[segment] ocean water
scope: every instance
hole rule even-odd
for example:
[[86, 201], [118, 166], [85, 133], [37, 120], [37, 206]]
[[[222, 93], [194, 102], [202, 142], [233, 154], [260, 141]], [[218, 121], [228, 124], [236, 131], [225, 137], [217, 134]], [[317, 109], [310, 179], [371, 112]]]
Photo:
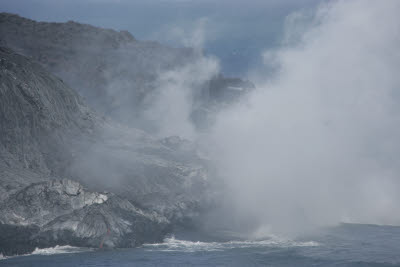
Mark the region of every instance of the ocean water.
[[272, 236], [263, 240], [206, 241], [186, 240], [171, 236], [165, 239], [163, 243], [157, 244], [147, 244], [139, 248], [131, 249], [101, 250], [75, 248], [66, 246], [46, 249], [37, 249], [32, 255], [20, 256], [0, 260], [0, 266], [136, 266], [400, 266], [400, 227], [367, 225], [344, 224], [337, 227], [321, 230], [318, 234], [293, 240]]

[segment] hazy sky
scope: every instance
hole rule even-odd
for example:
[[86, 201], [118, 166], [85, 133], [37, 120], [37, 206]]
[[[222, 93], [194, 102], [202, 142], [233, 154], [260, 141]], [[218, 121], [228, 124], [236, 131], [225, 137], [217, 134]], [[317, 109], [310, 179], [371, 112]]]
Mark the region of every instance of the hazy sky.
[[221, 59], [222, 69], [229, 74], [242, 74], [252, 64], [259, 60], [259, 56], [264, 49], [276, 45], [280, 38], [284, 18], [293, 11], [315, 6], [322, 0], [252, 0], [248, 1], [228, 0], [139, 0], [46, 0], [0, 0], [0, 11], [16, 13], [22, 16], [41, 21], [54, 21], [61, 22], [71, 20], [118, 30], [128, 30], [138, 39], [156, 40], [173, 45], [181, 45], [182, 36], [175, 34], [179, 32], [185, 35], [190, 35], [200, 20], [207, 23], [203, 23], [205, 38], [204, 47], [207, 52], [217, 55]]

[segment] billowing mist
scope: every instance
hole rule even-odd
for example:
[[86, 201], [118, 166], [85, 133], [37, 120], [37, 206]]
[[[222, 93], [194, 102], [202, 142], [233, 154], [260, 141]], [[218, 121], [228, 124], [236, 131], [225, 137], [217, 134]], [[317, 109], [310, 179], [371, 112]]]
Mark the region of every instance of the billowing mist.
[[324, 226], [344, 222], [354, 222], [398, 225], [400, 221], [400, 163], [399, 135], [400, 131], [400, 78], [398, 71], [400, 64], [400, 17], [400, 1], [372, 1], [358, 0], [354, 1], [333, 1], [321, 6], [314, 12], [297, 13], [289, 18], [283, 47], [274, 51], [267, 51], [264, 55], [265, 63], [274, 71], [272, 75], [258, 70], [251, 74], [259, 79], [256, 90], [244, 101], [218, 114], [217, 120], [208, 138], [210, 145], [208, 152], [217, 164], [219, 174], [224, 180], [227, 188], [223, 203], [230, 210], [223, 213], [225, 224], [241, 227], [255, 226], [257, 236], [273, 231], [298, 232], [317, 226]]
[[313, 10], [301, 10], [287, 16], [281, 48], [263, 53], [265, 68], [249, 71], [249, 75], [257, 88], [238, 103], [223, 108], [215, 114], [215, 119], [206, 132], [198, 133], [191, 118], [199, 88], [219, 72], [217, 59], [201, 55], [207, 28], [214, 26], [201, 19], [191, 33], [176, 28], [172, 29], [185, 45], [194, 46], [198, 56], [197, 60], [168, 71], [159, 72], [155, 81], [155, 90], [147, 99], [147, 107], [143, 112], [144, 120], [153, 125], [153, 133], [159, 138], [176, 135], [193, 140], [215, 165], [217, 172], [215, 179], [221, 179], [224, 185], [219, 195], [217, 211], [211, 213], [208, 223], [214, 226], [229, 227], [236, 231], [249, 232], [256, 237], [275, 232], [295, 234], [321, 226], [328, 226], [343, 222], [387, 224], [400, 224], [400, 157], [400, 146], [398, 140], [400, 133], [400, 77], [397, 72], [400, 66], [400, 53], [398, 48], [400, 41], [400, 3], [396, 1], [333, 1], [321, 5]]
[[[67, 266], [82, 260], [101, 266], [105, 262], [117, 266], [123, 263], [183, 265], [361, 266], [399, 266], [400, 240], [400, 0], [236, 0], [80, 1], [61, 1], [37, 0], [38, 8], [23, 0], [26, 5], [6, 0], [9, 11], [23, 9], [26, 16], [0, 11], [0, 237], [0, 262], [29, 263], [30, 257], [8, 257], [16, 255], [38, 254], [42, 250], [91, 251], [77, 256], [57, 258]], [[37, 16], [45, 19], [55, 15], [52, 6], [69, 19], [79, 20], [59, 23], [31, 20]], [[40, 16], [42, 10], [52, 10], [52, 15]], [[38, 257], [34, 260], [39, 265], [47, 257]], [[139, 249], [108, 251], [112, 248], [133, 248]], [[153, 36], [157, 41], [144, 40], [143, 36]]]
[[196, 135], [196, 131], [191, 118], [192, 112], [196, 105], [195, 100], [198, 96], [201, 87], [210, 79], [218, 73], [219, 69], [218, 63], [216, 59], [209, 57], [200, 57], [192, 63], [185, 64], [185, 65], [176, 69], [159, 73], [156, 84], [156, 89], [147, 100], [149, 104], [144, 111], [144, 121], [153, 124], [153, 133], [160, 137], [172, 136], [173, 135], [180, 136], [185, 138], [194, 139]]
[[[152, 194], [166, 189], [157, 187], [164, 176], [185, 177], [194, 173], [203, 180], [212, 180], [221, 187], [215, 188], [217, 205], [204, 220], [206, 227], [226, 228], [258, 237], [277, 232], [296, 234], [318, 227], [348, 222], [400, 225], [400, 107], [400, 76], [398, 72], [400, 65], [400, 2], [396, 0], [379, 1], [371, 0], [325, 1], [317, 7], [300, 10], [287, 16], [280, 46], [259, 55], [264, 61], [264, 67], [248, 70], [248, 76], [257, 86], [233, 101], [214, 100], [202, 95], [216, 76], [222, 83], [229, 79], [218, 74], [224, 71], [217, 59], [202, 52], [208, 37], [217, 34], [215, 20], [204, 17], [194, 22], [191, 32], [185, 24], [181, 29], [176, 25], [169, 31], [176, 42], [190, 48], [167, 48], [157, 43], [136, 41], [133, 36], [125, 33], [126, 44], [103, 59], [105, 67], [96, 60], [91, 46], [87, 47], [88, 57], [77, 57], [83, 72], [89, 66], [101, 66], [85, 84], [71, 83], [83, 92], [86, 87], [96, 89], [85, 95], [94, 108], [126, 125], [120, 129], [113, 124], [106, 128], [105, 138], [100, 140], [83, 154], [73, 166], [77, 175], [88, 184], [110, 184], [114, 187], [126, 187], [123, 182], [132, 186], [131, 192], [140, 191], [140, 184]], [[187, 151], [179, 152], [179, 161], [172, 162], [170, 143], [198, 149], [197, 155], [206, 156], [207, 165], [213, 165], [211, 178], [194, 166], [192, 172], [181, 168], [182, 162], [189, 162]], [[228, 85], [223, 88], [237, 92], [244, 88]], [[106, 42], [100, 41], [98, 50], [109, 49]], [[168, 183], [168, 192], [182, 182]], [[194, 118], [207, 125], [199, 128]], [[194, 141], [189, 146], [184, 139]], [[81, 27], [71, 22], [71, 26]], [[130, 179], [138, 182], [125, 182]]]
[[154, 92], [148, 96], [142, 120], [152, 125], [152, 134], [159, 138], [177, 135], [194, 141], [202, 152], [215, 165], [216, 173], [214, 179], [222, 181], [223, 186], [218, 195], [216, 211], [212, 211], [206, 220], [209, 226], [227, 228], [258, 237], [276, 232], [295, 234], [322, 226], [328, 226], [343, 222], [387, 224], [400, 225], [400, 157], [400, 107], [400, 77], [397, 72], [400, 67], [400, 17], [400, 1], [328, 1], [313, 10], [300, 10], [287, 17], [281, 48], [263, 53], [265, 68], [249, 71], [249, 76], [257, 88], [237, 103], [223, 106], [213, 113], [215, 117], [207, 131], [199, 133], [193, 123], [191, 116], [196, 107], [196, 96], [203, 85], [220, 71], [217, 59], [202, 55], [202, 46], [205, 41], [207, 28], [214, 26], [202, 18], [191, 33], [177, 28], [172, 29], [182, 40], [182, 44], [194, 46], [198, 59], [181, 66], [159, 72], [154, 82]]

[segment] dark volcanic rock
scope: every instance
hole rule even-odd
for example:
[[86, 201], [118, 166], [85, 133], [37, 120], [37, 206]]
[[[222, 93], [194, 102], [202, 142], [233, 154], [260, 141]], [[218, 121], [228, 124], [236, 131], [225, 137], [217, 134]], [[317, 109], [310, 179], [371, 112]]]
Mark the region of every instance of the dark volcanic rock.
[[51, 247], [57, 245], [67, 245], [91, 247], [133, 247], [148, 242], [160, 242], [168, 229], [168, 222], [165, 218], [154, 213], [147, 213], [137, 208], [128, 201], [112, 194], [91, 192], [84, 189], [79, 183], [68, 180], [52, 180], [52, 181], [33, 184], [18, 191], [6, 199], [0, 206], [0, 231], [9, 231], [8, 233], [2, 232], [2, 241], [0, 245], [0, 253], [5, 255], [15, 253], [27, 253], [38, 247]]
[[1, 235], [0, 242], [0, 254], [3, 256], [20, 255], [30, 253], [36, 248], [35, 243], [29, 238], [39, 232], [39, 228], [36, 226], [27, 226], [4, 224], [0, 224], [0, 231]]

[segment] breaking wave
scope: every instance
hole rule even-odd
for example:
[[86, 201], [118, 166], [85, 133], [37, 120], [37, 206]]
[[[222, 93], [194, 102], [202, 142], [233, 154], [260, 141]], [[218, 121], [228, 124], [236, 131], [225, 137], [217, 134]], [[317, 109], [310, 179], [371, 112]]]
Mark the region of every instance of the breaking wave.
[[0, 260], [8, 259], [18, 257], [24, 256], [39, 255], [51, 255], [58, 254], [75, 253], [79, 253], [92, 251], [95, 249], [83, 247], [76, 247], [65, 245], [67, 246], [60, 246], [56, 245], [58, 246], [47, 248], [36, 248], [32, 253], [19, 255], [9, 256], [4, 256], [4, 255], [0, 253]]
[[57, 254], [74, 253], [78, 253], [91, 251], [94, 249], [88, 248], [77, 247], [69, 246], [60, 246], [56, 245], [58, 246], [47, 248], [40, 248], [42, 249], [37, 248], [30, 254], [33, 255], [50, 255]]
[[148, 250], [169, 251], [191, 252], [206, 251], [220, 251], [232, 249], [249, 248], [276, 247], [282, 248], [291, 247], [306, 247], [319, 246], [319, 243], [312, 241], [302, 242], [285, 239], [278, 238], [274, 237], [269, 239], [261, 240], [251, 240], [219, 242], [210, 242], [192, 241], [176, 239], [173, 235], [171, 237], [164, 239], [164, 243], [148, 244], [143, 245], [143, 248]]

